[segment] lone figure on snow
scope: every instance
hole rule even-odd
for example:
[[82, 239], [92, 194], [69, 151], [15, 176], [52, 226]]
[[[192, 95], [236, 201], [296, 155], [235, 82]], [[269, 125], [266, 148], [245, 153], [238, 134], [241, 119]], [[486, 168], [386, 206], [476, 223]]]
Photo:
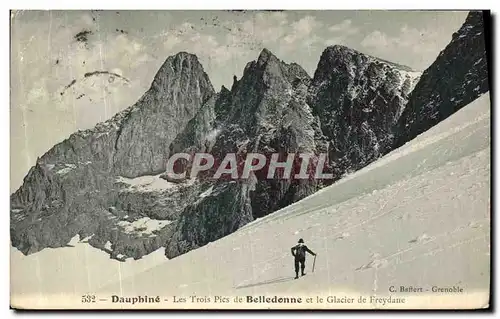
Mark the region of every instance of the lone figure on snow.
[[316, 254], [312, 251], [304, 244], [304, 239], [300, 238], [297, 245], [291, 248], [291, 252], [295, 259], [295, 272], [296, 274], [295, 279], [298, 279], [299, 265], [300, 262], [301, 270], [301, 275], [304, 276], [305, 274], [304, 269], [305, 271], [305, 261], [306, 251], [314, 256], [316, 256]]

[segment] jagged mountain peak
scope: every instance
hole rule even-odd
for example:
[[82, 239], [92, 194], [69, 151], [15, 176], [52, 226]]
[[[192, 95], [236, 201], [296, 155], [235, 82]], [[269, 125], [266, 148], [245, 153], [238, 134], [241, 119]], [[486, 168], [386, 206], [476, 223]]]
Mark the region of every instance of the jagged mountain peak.
[[266, 48], [264, 48], [260, 53], [257, 62], [260, 65], [262, 65], [271, 61], [279, 62], [279, 60], [271, 51]]
[[171, 58], [175, 58], [173, 59], [179, 58], [183, 59], [185, 58], [196, 59], [196, 60], [198, 59], [196, 55], [195, 54], [184, 51], [180, 51], [176, 54], [168, 57]]
[[361, 59], [365, 59], [373, 61], [376, 63], [382, 63], [394, 68], [404, 71], [409, 72], [417, 72], [417, 71], [408, 66], [385, 60], [381, 58], [370, 55], [348, 47], [343, 45], [337, 45], [328, 46], [323, 52], [321, 56], [320, 61], [327, 60], [331, 62], [336, 61], [349, 61], [361, 56]]
[[489, 90], [488, 68], [486, 50], [483, 15], [482, 11], [471, 11], [458, 31], [453, 34], [451, 41], [435, 60], [424, 72], [420, 80], [413, 91], [406, 107], [399, 120], [397, 131], [398, 139], [394, 147], [400, 146], [446, 118], [478, 97]]
[[335, 53], [348, 52], [355, 52], [359, 53], [359, 52], [346, 46], [337, 44], [336, 45], [332, 45], [325, 48], [324, 52], [331, 52]]
[[185, 51], [181, 51], [177, 53], [166, 58], [164, 65], [167, 63], [174, 64], [182, 63], [182, 62], [186, 60], [185, 65], [198, 67], [196, 66], [201, 66], [201, 64], [197, 56], [194, 54]]
[[341, 78], [348, 82], [354, 81], [355, 87], [361, 83], [366, 83], [366, 79], [372, 79], [370, 86], [377, 87], [382, 83], [386, 81], [390, 83], [403, 82], [409, 77], [409, 83], [405, 86], [409, 86], [405, 90], [405, 95], [409, 93], [421, 74], [422, 73], [414, 70], [409, 67], [381, 59], [342, 45], [334, 45], [326, 48], [323, 52], [318, 63], [314, 76], [313, 81], [317, 85], [322, 85], [331, 80], [337, 78], [337, 82]]
[[[157, 73], [161, 73], [165, 71], [170, 67], [180, 66], [183, 68], [194, 68], [203, 67], [199, 61], [198, 57], [194, 54], [182, 51], [168, 57], [167, 57], [165, 61]], [[174, 71], [179, 71], [182, 69], [174, 69]]]
[[[232, 89], [234, 89], [235, 85], [245, 78], [252, 78], [256, 79], [274, 77], [282, 78], [286, 81], [292, 83], [297, 80], [308, 82], [311, 80], [311, 76], [298, 64], [294, 62], [288, 63], [280, 59], [268, 49], [264, 48], [260, 53], [257, 59], [248, 63], [247, 64], [244, 70], [242, 78], [238, 81], [235, 76]], [[265, 79], [264, 82], [268, 82]]]
[[172, 80], [181, 77], [192, 78], [196, 78], [200, 84], [213, 94], [215, 92], [210, 81], [210, 80], [197, 56], [187, 52], [181, 51], [174, 55], [168, 57], [155, 75], [153, 82], [153, 86], [168, 86]]
[[391, 129], [403, 110], [408, 99], [409, 94], [418, 80], [419, 72], [411, 72], [410, 68], [392, 63], [363, 53], [342, 45], [334, 45], [328, 47], [323, 51], [311, 84], [309, 87], [308, 104], [313, 110], [313, 114], [321, 119], [321, 129], [324, 136], [330, 141], [335, 141], [329, 149], [335, 174], [339, 176], [350, 170], [356, 170], [376, 159], [388, 150], [392, 142]]
[[227, 89], [224, 85], [222, 85], [220, 91], [218, 92], [224, 93], [228, 93], [229, 91], [228, 87]]
[[260, 53], [257, 59], [249, 62], [246, 66], [242, 76], [239, 80], [234, 76], [231, 91], [231, 97], [232, 103], [230, 118], [233, 118], [247, 132], [252, 132], [250, 135], [254, 134], [259, 125], [268, 126], [278, 125], [282, 117], [282, 113], [292, 99], [304, 100], [311, 78], [303, 68], [297, 63], [288, 63], [280, 59], [269, 50], [264, 48]]
[[455, 38], [460, 36], [467, 32], [473, 29], [473, 26], [479, 25], [482, 26], [483, 24], [483, 12], [481, 11], [470, 11], [467, 16], [463, 24], [459, 30], [453, 34], [452, 38]]

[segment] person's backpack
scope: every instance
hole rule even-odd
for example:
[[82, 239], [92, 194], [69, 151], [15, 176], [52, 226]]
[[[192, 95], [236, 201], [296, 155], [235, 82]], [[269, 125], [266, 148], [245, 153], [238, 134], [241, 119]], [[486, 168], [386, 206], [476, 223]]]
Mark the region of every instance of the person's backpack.
[[305, 258], [306, 250], [306, 246], [304, 245], [301, 246], [297, 245], [295, 249], [296, 258], [300, 259]]

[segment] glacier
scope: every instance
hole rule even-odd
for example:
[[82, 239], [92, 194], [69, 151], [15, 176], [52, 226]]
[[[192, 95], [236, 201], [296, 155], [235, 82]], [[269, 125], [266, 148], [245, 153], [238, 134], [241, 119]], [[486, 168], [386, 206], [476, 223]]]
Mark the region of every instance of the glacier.
[[[409, 142], [374, 162], [310, 196], [271, 214], [252, 221], [230, 235], [167, 261], [160, 249], [136, 261], [128, 259], [123, 263], [110, 258], [105, 252], [91, 248], [87, 243], [72, 240], [73, 247], [44, 250], [27, 256], [11, 246], [11, 290], [17, 292], [11, 296], [11, 306], [18, 307], [29, 304], [30, 308], [80, 307], [79, 299], [82, 294], [94, 293], [100, 296], [120, 295], [203, 296], [313, 295], [354, 297], [360, 295], [373, 296], [364, 308], [424, 308], [441, 307], [479, 308], [488, 306], [490, 274], [490, 213], [491, 161], [490, 132], [491, 110], [489, 93], [485, 93], [471, 103]], [[293, 259], [289, 249], [302, 237], [308, 246], [318, 254], [314, 273], [311, 272], [312, 257], [306, 261], [306, 277], [293, 281]], [[383, 304], [391, 286], [423, 287], [430, 292], [420, 294], [392, 295], [396, 297], [406, 296], [408, 302], [403, 304]], [[459, 294], [431, 292], [434, 288], [460, 286], [466, 292]], [[325, 303], [318, 308], [350, 308], [353, 304]], [[89, 306], [99, 308], [127, 307], [126, 304], [97, 303]], [[232, 304], [238, 308], [262, 308], [265, 304]], [[135, 304], [133, 309], [142, 308], [166, 307], [161, 304]], [[186, 308], [188, 304], [169, 304], [169, 308]], [[202, 304], [203, 308], [221, 307], [213, 304]], [[273, 308], [286, 308], [294, 305], [273, 305]]]

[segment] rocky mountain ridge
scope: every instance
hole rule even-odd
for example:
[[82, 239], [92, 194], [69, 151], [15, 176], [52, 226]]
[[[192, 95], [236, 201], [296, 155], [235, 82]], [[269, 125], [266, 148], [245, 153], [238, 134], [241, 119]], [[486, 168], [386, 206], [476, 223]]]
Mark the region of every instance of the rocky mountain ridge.
[[440, 53], [432, 65], [424, 71], [420, 80], [412, 94], [404, 111], [399, 120], [394, 134], [398, 136], [393, 147], [398, 147], [446, 118], [481, 95], [489, 90], [488, 66], [486, 54], [484, 16], [481, 11], [471, 11], [460, 29], [453, 34], [451, 42]]

